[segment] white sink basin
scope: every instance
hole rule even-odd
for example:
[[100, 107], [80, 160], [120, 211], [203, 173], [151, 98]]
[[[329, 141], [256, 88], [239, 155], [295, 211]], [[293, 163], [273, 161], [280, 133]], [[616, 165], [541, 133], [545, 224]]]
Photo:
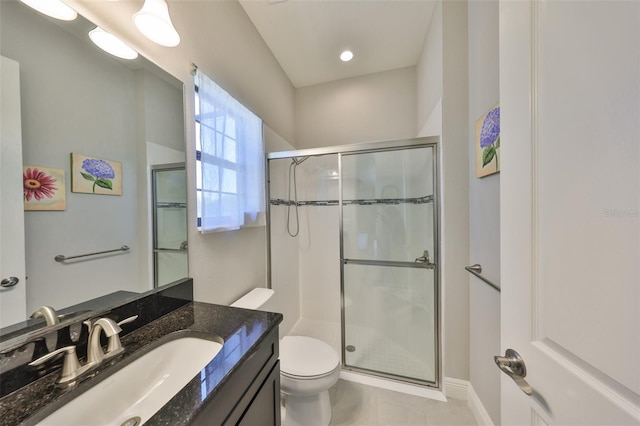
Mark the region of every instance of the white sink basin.
[[222, 343], [191, 337], [183, 337], [166, 343], [154, 349], [88, 390], [43, 420], [39, 425], [71, 426], [76, 425], [112, 425], [119, 426], [129, 419], [136, 417], [140, 418], [139, 424], [144, 423], [164, 405], [205, 367], [223, 347]]

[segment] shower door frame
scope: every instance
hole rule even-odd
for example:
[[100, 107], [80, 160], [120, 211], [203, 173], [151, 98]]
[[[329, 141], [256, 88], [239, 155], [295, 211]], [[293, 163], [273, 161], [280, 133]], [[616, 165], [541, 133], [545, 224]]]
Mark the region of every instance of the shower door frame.
[[[151, 246], [153, 268], [152, 269], [153, 276], [151, 281], [154, 288], [159, 288], [158, 282], [159, 274], [159, 268], [158, 253], [163, 252], [184, 253], [187, 257], [187, 269], [186, 276], [189, 277], [188, 264], [188, 249], [182, 249], [176, 250], [166, 249], [160, 250], [158, 247], [157, 229], [158, 225], [157, 196], [156, 192], [157, 188], [157, 181], [156, 172], [177, 171], [181, 170], [186, 172], [186, 162], [180, 162], [178, 163], [170, 163], [151, 165], [150, 170], [151, 180], [150, 184], [151, 196], [152, 224], [151, 228], [152, 232]], [[188, 223], [185, 223], [185, 230], [187, 231], [186, 240], [188, 246]], [[185, 200], [185, 210], [187, 204]]]
[[[308, 157], [330, 155], [337, 155], [339, 172], [339, 215], [340, 261], [341, 353], [341, 367], [347, 371], [364, 374], [404, 383], [409, 383], [435, 389], [441, 389], [442, 366], [441, 361], [441, 305], [440, 230], [440, 203], [439, 146], [440, 138], [436, 136], [363, 143], [296, 150], [271, 152], [266, 154], [265, 169], [267, 187], [265, 191], [266, 201], [266, 218], [268, 226], [266, 227], [267, 247], [267, 287], [272, 289], [270, 213], [270, 185], [269, 160], [286, 159], [296, 157]], [[434, 268], [434, 315], [436, 320], [435, 331], [435, 378], [433, 382], [394, 375], [345, 365], [346, 356], [345, 349], [344, 263], [343, 228], [342, 161], [342, 154], [360, 154], [420, 148], [433, 148], [433, 219], [434, 251], [433, 256]], [[382, 266], [388, 266], [385, 261], [372, 261], [368, 263]]]

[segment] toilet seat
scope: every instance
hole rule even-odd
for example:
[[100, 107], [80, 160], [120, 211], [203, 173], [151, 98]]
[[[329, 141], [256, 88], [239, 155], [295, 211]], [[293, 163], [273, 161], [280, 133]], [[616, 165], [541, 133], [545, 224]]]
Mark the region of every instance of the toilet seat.
[[287, 336], [280, 340], [280, 359], [281, 375], [299, 380], [309, 380], [321, 378], [333, 374], [340, 364], [338, 355], [334, 349], [326, 343], [314, 338], [303, 336]]
[[313, 380], [325, 377], [332, 375], [339, 366], [336, 366], [334, 369], [326, 373], [312, 376], [302, 376], [291, 374], [288, 373], [281, 370], [280, 374], [283, 376], [293, 379], [298, 380]]

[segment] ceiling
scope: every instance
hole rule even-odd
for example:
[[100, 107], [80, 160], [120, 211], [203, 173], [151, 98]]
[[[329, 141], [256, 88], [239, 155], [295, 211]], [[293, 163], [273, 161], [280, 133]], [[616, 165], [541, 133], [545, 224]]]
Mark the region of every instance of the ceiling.
[[[436, 4], [436, 0], [238, 0], [294, 86], [298, 88], [356, 76], [416, 65], [420, 57], [429, 24]], [[354, 50], [355, 57], [351, 62], [345, 63], [339, 60], [339, 52], [346, 49]]]

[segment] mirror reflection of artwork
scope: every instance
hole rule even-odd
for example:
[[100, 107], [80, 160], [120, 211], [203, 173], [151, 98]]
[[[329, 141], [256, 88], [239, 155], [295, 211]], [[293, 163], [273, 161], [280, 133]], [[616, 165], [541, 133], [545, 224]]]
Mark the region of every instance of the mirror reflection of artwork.
[[23, 168], [23, 189], [24, 211], [65, 210], [66, 206], [65, 181], [65, 174], [64, 170], [37, 166], [24, 165]]
[[497, 104], [476, 121], [475, 128], [476, 162], [476, 177], [480, 178], [500, 171], [499, 165], [500, 141], [500, 108]]
[[72, 192], [111, 195], [122, 195], [122, 166], [120, 162], [96, 158], [74, 153], [71, 153], [71, 159], [72, 181]]

